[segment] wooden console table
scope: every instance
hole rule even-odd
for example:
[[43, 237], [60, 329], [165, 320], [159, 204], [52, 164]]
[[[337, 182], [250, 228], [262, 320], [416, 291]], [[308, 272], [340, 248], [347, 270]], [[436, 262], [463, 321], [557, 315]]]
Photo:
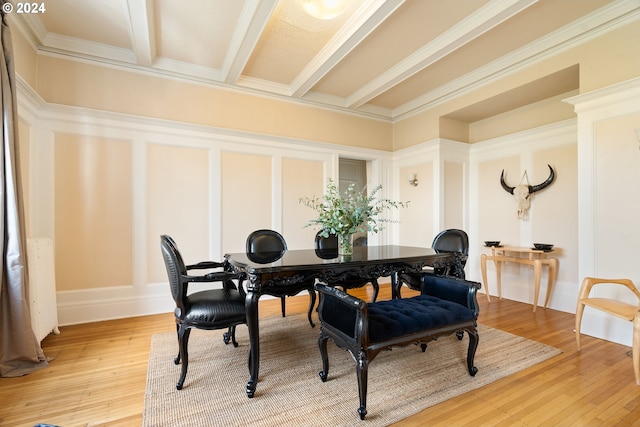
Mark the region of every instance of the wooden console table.
[[547, 308], [549, 301], [553, 283], [556, 275], [557, 267], [558, 263], [557, 259], [549, 256], [554, 251], [546, 251], [523, 247], [490, 247], [491, 251], [491, 255], [481, 254], [481, 264], [482, 276], [488, 301], [490, 302], [489, 289], [487, 278], [486, 266], [487, 260], [493, 260], [496, 267], [498, 295], [502, 300], [501, 283], [501, 268], [503, 262], [512, 262], [522, 264], [534, 266], [534, 292], [533, 311], [536, 311], [539, 294], [542, 265], [547, 265], [549, 270], [548, 275], [548, 283], [546, 292], [544, 308]]

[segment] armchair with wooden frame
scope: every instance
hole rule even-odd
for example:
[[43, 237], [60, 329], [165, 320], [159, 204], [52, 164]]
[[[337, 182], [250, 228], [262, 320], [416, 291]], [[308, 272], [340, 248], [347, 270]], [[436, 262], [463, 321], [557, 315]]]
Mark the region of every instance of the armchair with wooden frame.
[[[245, 278], [245, 274], [231, 272], [226, 263], [211, 261], [205, 261], [190, 265], [185, 264], [174, 240], [169, 235], [161, 235], [161, 249], [167, 272], [171, 293], [176, 305], [174, 310], [179, 350], [174, 362], [176, 365], [182, 362], [181, 373], [175, 388], [181, 390], [184, 384], [189, 363], [188, 348], [190, 333], [192, 328], [208, 330], [227, 329], [223, 336], [224, 344], [232, 342], [234, 347], [238, 346], [235, 337], [235, 330], [237, 325], [246, 324], [245, 303], [245, 294], [241, 284]], [[206, 283], [214, 282], [221, 283], [222, 288], [210, 288], [190, 293], [188, 287], [190, 283]], [[208, 270], [208, 273], [199, 275], [193, 274], [193, 270]]]
[[[577, 303], [575, 322], [575, 328], [577, 347], [578, 351], [581, 351], [580, 334], [581, 323], [585, 307], [588, 306], [631, 322], [633, 323], [632, 357], [636, 384], [640, 386], [640, 291], [630, 279], [606, 279], [602, 278], [586, 277], [582, 283]], [[590, 294], [594, 286], [601, 284], [610, 284], [623, 286], [630, 290], [635, 296], [637, 300], [635, 305], [612, 298], [591, 297]]]

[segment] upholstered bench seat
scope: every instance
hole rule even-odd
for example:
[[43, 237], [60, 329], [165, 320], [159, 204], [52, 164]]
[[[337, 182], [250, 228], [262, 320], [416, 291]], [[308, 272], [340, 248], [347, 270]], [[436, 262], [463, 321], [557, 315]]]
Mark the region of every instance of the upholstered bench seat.
[[368, 304], [368, 318], [370, 343], [375, 343], [424, 331], [474, 320], [474, 314], [472, 310], [457, 303], [426, 295], [421, 295], [411, 298], [382, 301], [372, 304]]
[[442, 335], [455, 333], [462, 340], [464, 330], [469, 334], [469, 344], [467, 352], [467, 365], [470, 376], [474, 376], [477, 370], [473, 363], [478, 343], [477, 322], [478, 311], [476, 293], [481, 284], [451, 277], [426, 274], [422, 280], [421, 295], [404, 299], [396, 299], [367, 303], [336, 288], [316, 283], [316, 289], [321, 295], [318, 311], [321, 324], [319, 344], [323, 367], [319, 374], [323, 382], [327, 380], [329, 368], [327, 342], [329, 338], [339, 347], [348, 351], [356, 362], [360, 403], [358, 410], [361, 419], [365, 419], [367, 386], [368, 365], [380, 351], [413, 343], [421, 344], [423, 352], [426, 348], [426, 343]]

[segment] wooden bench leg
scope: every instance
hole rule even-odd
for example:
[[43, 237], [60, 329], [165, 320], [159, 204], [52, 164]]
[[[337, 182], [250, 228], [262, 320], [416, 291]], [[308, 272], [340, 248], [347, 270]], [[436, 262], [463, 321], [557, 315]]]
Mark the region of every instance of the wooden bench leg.
[[368, 365], [369, 361], [366, 352], [360, 352], [358, 355], [358, 359], [356, 362], [356, 368], [357, 372], [360, 406], [357, 410], [361, 420], [364, 420], [367, 413], [366, 408], [367, 387], [368, 375]]
[[326, 382], [328, 376], [329, 364], [328, 358], [327, 345], [328, 337], [321, 334], [320, 335], [318, 342], [320, 352], [322, 361], [322, 369], [319, 373], [320, 379], [321, 377], [322, 382]]
[[479, 341], [479, 336], [476, 328], [471, 329], [466, 329], [469, 336], [469, 344], [467, 358], [467, 364], [469, 373], [471, 376], [475, 376], [478, 370], [474, 365], [474, 360]]

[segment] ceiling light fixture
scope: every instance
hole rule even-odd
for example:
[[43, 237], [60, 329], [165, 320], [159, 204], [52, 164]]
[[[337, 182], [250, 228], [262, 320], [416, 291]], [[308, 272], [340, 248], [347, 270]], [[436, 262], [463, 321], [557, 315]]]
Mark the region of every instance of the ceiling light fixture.
[[338, 17], [344, 12], [348, 4], [348, 0], [301, 0], [302, 6], [306, 13], [318, 19], [325, 20], [330, 20]]

